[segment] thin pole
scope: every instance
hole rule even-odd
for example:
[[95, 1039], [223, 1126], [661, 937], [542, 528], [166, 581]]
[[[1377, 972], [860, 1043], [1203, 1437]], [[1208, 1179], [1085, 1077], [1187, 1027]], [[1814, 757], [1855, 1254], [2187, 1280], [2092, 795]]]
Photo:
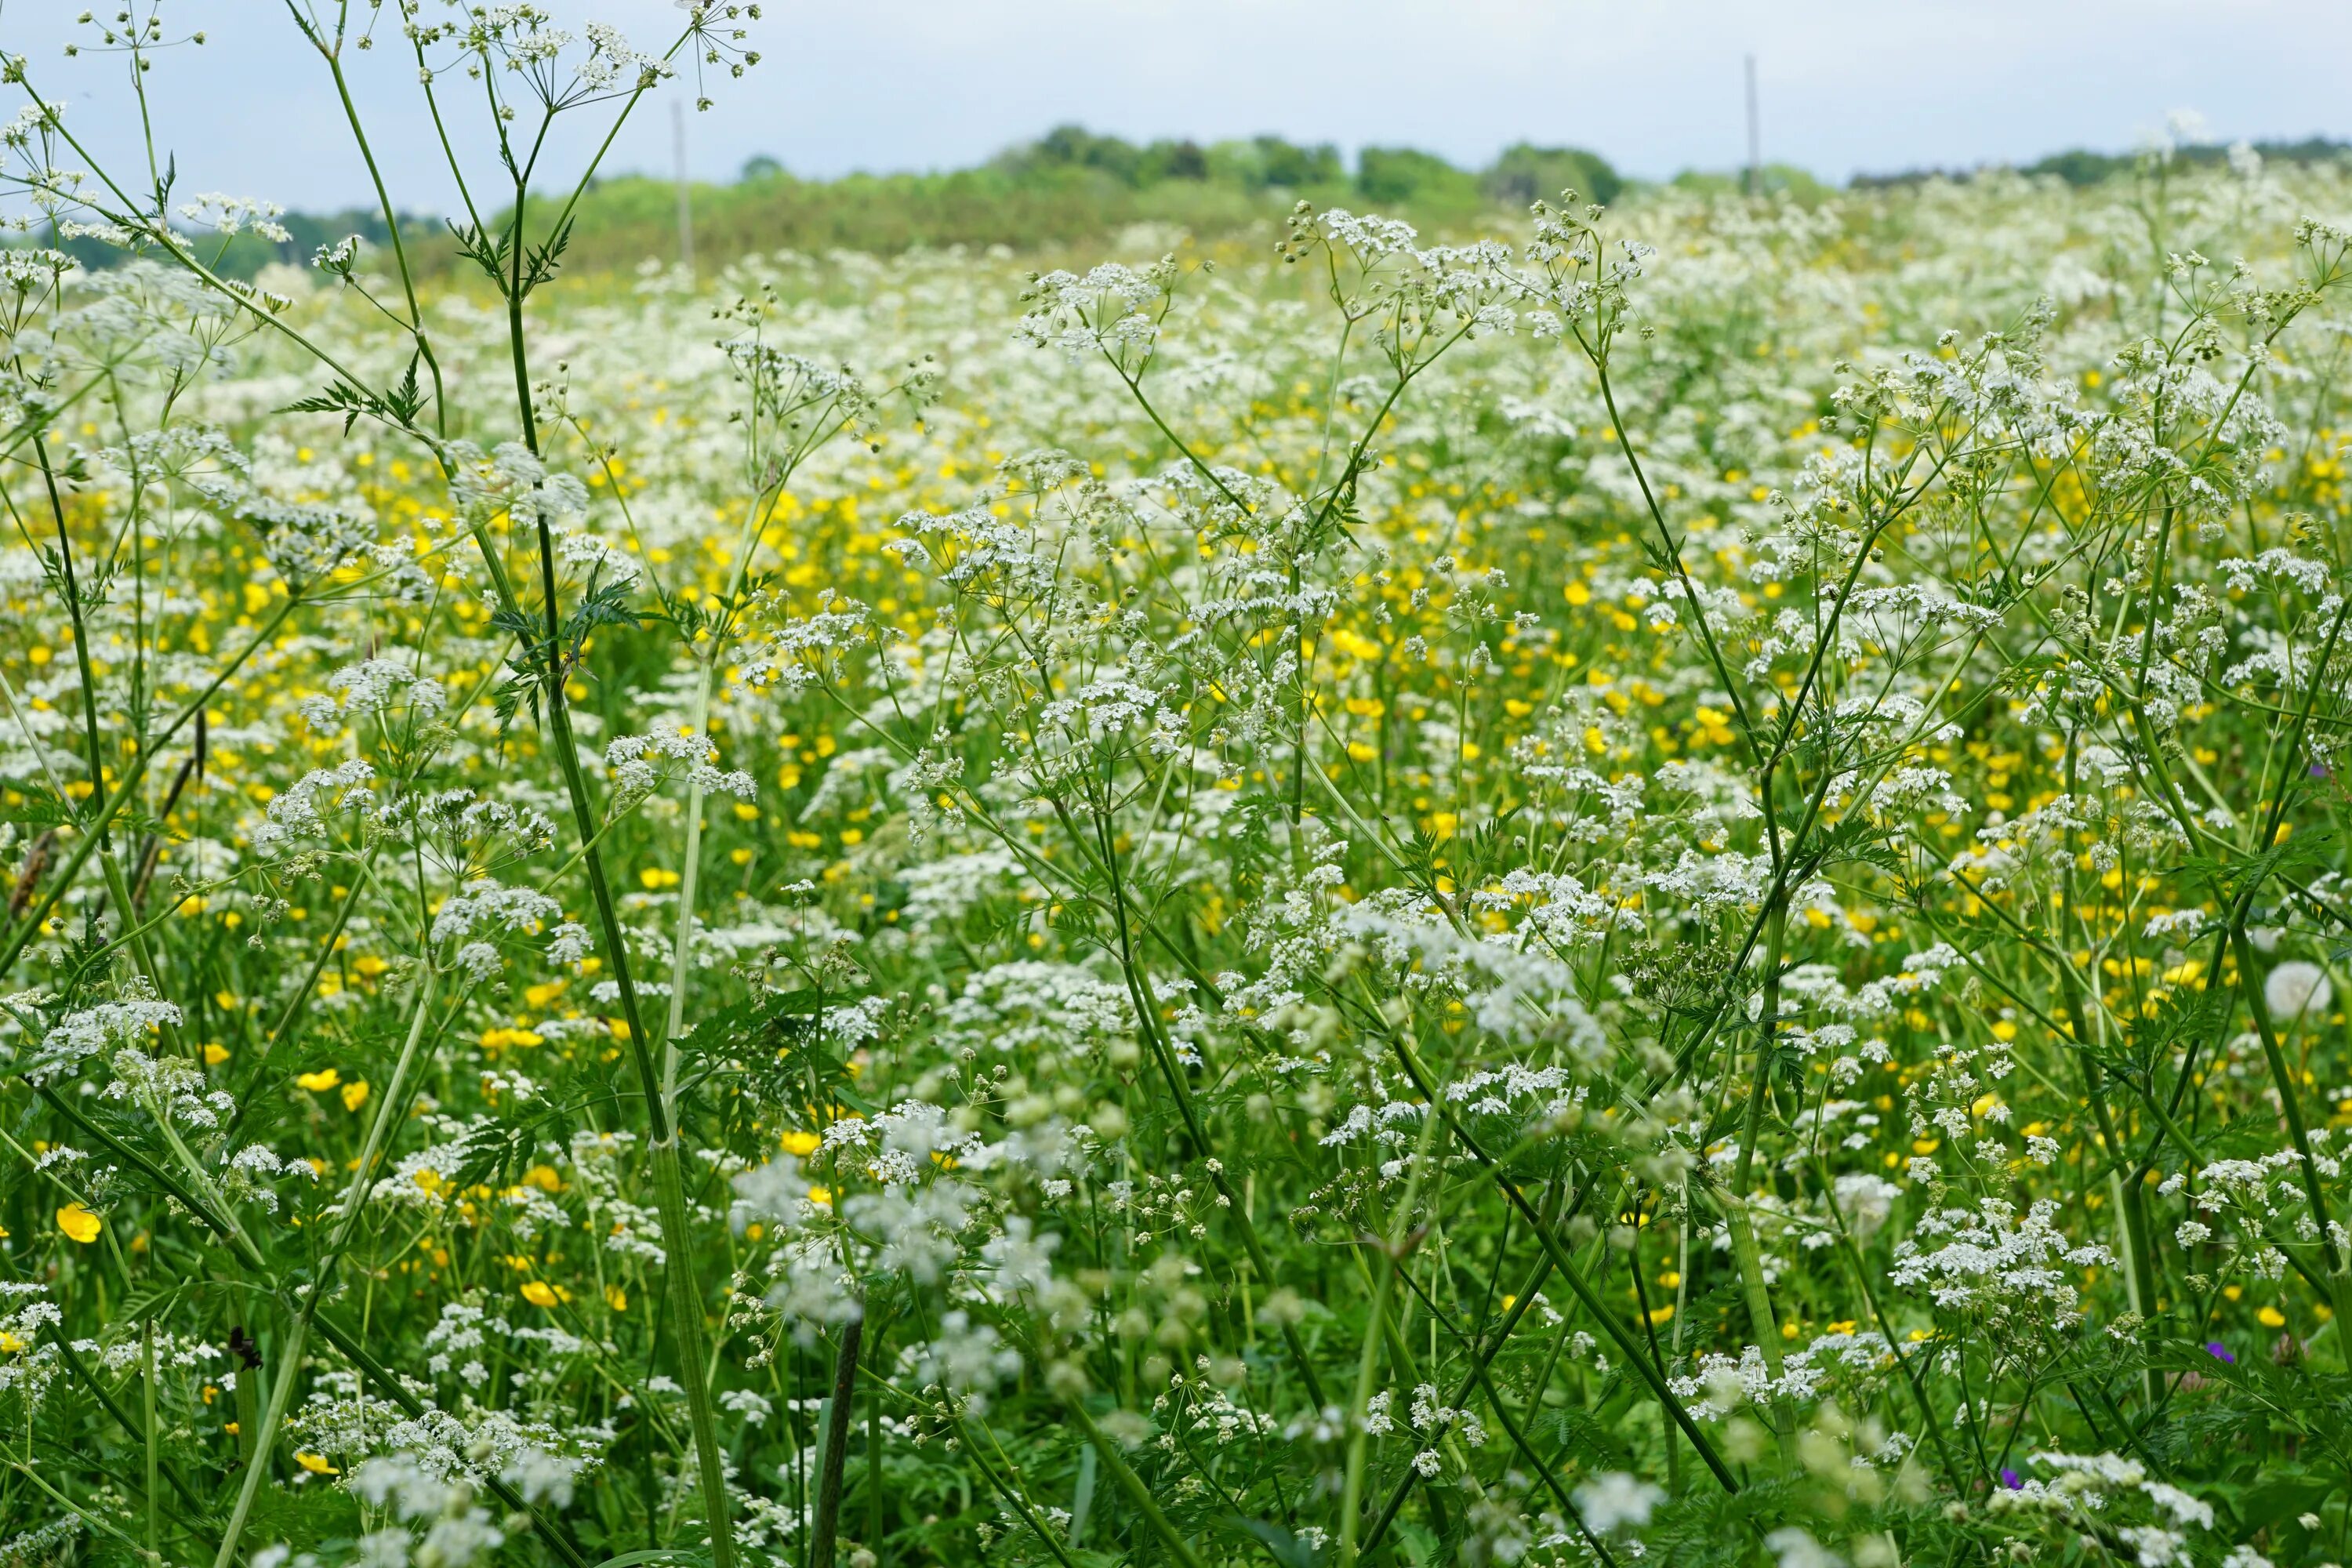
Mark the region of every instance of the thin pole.
[[[674, 161], [680, 264], [690, 278], [694, 270], [692, 216], [688, 169], [685, 103], [682, 100], [673, 100]], [[1752, 85], [1751, 81], [1751, 124], [1752, 121]]]
[[1763, 195], [1763, 174], [1760, 152], [1760, 124], [1755, 54], [1745, 55], [1746, 117], [1748, 142], [1748, 192], [1752, 195]]

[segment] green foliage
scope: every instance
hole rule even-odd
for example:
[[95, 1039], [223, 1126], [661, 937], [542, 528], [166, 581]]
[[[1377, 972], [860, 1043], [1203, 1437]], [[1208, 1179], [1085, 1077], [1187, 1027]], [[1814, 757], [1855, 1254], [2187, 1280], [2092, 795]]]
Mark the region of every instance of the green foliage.
[[1487, 193], [1496, 202], [1517, 209], [1539, 200], [1558, 202], [1563, 191], [1574, 190], [1583, 199], [1606, 205], [1614, 203], [1626, 182], [1599, 154], [1570, 148], [1543, 147], [1522, 142], [1507, 148], [1480, 177]]

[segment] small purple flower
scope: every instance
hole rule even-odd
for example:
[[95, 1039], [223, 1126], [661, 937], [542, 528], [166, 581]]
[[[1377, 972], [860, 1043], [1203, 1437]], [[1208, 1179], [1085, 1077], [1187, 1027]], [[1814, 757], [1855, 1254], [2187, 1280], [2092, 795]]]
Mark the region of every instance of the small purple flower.
[[2023, 1489], [2021, 1479], [2013, 1468], [2003, 1468], [2000, 1472], [2000, 1478], [2005, 1487], [2012, 1491]]
[[2331, 771], [2325, 763], [2315, 762], [2309, 765], [2308, 773], [2311, 778], [2325, 780], [2332, 776]]
[[2223, 1363], [2234, 1365], [2236, 1358], [2221, 1342], [2210, 1342], [2205, 1347], [2209, 1353]]

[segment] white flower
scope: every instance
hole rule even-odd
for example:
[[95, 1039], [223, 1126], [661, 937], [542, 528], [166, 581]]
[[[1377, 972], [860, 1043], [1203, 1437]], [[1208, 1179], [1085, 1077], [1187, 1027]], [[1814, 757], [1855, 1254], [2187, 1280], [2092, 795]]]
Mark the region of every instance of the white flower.
[[2302, 960], [2290, 960], [2274, 967], [2264, 981], [2263, 994], [2266, 1007], [2274, 1022], [2286, 1023], [2306, 1015], [2324, 1015], [2333, 999], [2333, 984], [2320, 966]]
[[520, 1492], [528, 1503], [547, 1502], [558, 1508], [567, 1507], [572, 1500], [574, 1479], [582, 1467], [580, 1461], [527, 1447], [518, 1453], [502, 1472], [502, 1479]]
[[722, 1406], [740, 1415], [747, 1426], [761, 1425], [772, 1415], [773, 1405], [766, 1396], [749, 1389], [736, 1389], [724, 1392], [719, 1400]]
[[1790, 1527], [1773, 1531], [1766, 1537], [1765, 1545], [1776, 1554], [1779, 1568], [1843, 1568], [1844, 1559], [1820, 1544], [1811, 1533], [1800, 1528]]
[[985, 1409], [986, 1396], [1003, 1380], [1019, 1373], [1022, 1363], [1019, 1352], [1005, 1343], [992, 1324], [973, 1321], [968, 1312], [958, 1309], [942, 1315], [940, 1336], [919, 1348], [915, 1356], [916, 1376], [969, 1397], [975, 1410]]
[[[468, 885], [465, 893], [446, 899], [436, 914], [430, 932], [435, 942], [459, 941], [478, 931], [524, 931], [561, 917], [562, 910], [560, 902], [536, 890], [505, 886], [488, 879], [478, 879]], [[460, 953], [460, 963], [467, 962], [466, 954]]]
[[1647, 1524], [1656, 1505], [1666, 1495], [1662, 1489], [1626, 1473], [1612, 1471], [1601, 1474], [1578, 1487], [1573, 1495], [1586, 1524], [1595, 1534], [1605, 1534], [1623, 1525], [1637, 1526]]
[[83, 1059], [112, 1047], [143, 1041], [164, 1026], [176, 1026], [183, 1021], [180, 1008], [170, 1003], [137, 996], [67, 1015], [46, 1036], [26, 1073], [36, 1082], [48, 1082]]

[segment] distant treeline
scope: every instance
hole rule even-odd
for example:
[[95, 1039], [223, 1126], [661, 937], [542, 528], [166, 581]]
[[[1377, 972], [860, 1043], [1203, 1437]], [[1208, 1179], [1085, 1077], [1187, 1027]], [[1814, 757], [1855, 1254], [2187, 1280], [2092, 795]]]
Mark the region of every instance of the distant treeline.
[[[1183, 140], [1138, 144], [1066, 126], [974, 168], [942, 174], [856, 175], [822, 181], [795, 177], [772, 159], [753, 158], [732, 184], [695, 184], [690, 195], [698, 253], [725, 257], [758, 249], [901, 251], [912, 246], [1003, 246], [1046, 252], [1093, 240], [1135, 223], [1168, 223], [1210, 239], [1276, 219], [1297, 200], [1391, 211], [1433, 229], [1453, 229], [1568, 187], [1601, 203], [1614, 200], [1624, 182], [1600, 155], [1575, 149], [1515, 145], [1483, 171], [1465, 171], [1434, 155], [1409, 148], [1366, 148], [1350, 171], [1335, 145], [1299, 145], [1274, 136], [1202, 144]], [[673, 184], [641, 176], [604, 182], [582, 203], [568, 257], [574, 266], [624, 266], [676, 253], [677, 196]]]
[[[2147, 155], [2144, 153], [2113, 153], [2077, 149], [2049, 155], [2017, 171], [2028, 175], [2053, 175], [2074, 186], [2090, 186], [2135, 171]], [[2352, 153], [2352, 142], [2313, 135], [2297, 141], [2260, 141], [2249, 144], [2265, 161], [2303, 163], [2333, 163]], [[1932, 168], [1882, 174], [1857, 174], [1851, 183], [1855, 188], [1881, 188], [1916, 184], [1936, 178], [1965, 181], [1977, 171]], [[2199, 168], [2226, 164], [2231, 151], [2220, 143], [2199, 143], [2172, 148], [2171, 160]]]
[[[1207, 143], [1171, 139], [1142, 144], [1065, 125], [973, 168], [943, 173], [798, 178], [772, 157], [753, 157], [731, 184], [694, 183], [689, 193], [697, 254], [713, 259], [778, 248], [897, 253], [917, 246], [992, 246], [1050, 253], [1092, 242], [1135, 223], [1164, 223], [1213, 240], [1278, 217], [1296, 201], [1381, 209], [1444, 234], [1572, 188], [1589, 201], [1613, 202], [1629, 183], [1600, 154], [1577, 148], [1514, 144], [1482, 170], [1463, 169], [1434, 154], [1406, 147], [1364, 147], [1350, 166], [1334, 144], [1299, 144], [1271, 135]], [[563, 261], [576, 270], [623, 269], [677, 255], [677, 188], [668, 180], [631, 174], [596, 182], [579, 206]], [[379, 213], [352, 210], [326, 215], [290, 213], [279, 220], [293, 238], [278, 243], [247, 232], [222, 244], [217, 265], [226, 275], [249, 278], [272, 260], [305, 264], [318, 248], [354, 233], [380, 247], [389, 237]], [[2132, 171], [2140, 157], [2076, 150], [2046, 157], [2021, 171], [2086, 186]], [[461, 263], [446, 226], [434, 218], [404, 216], [401, 232], [422, 271], [441, 274]], [[2253, 144], [2265, 159], [2308, 163], [2344, 157], [2352, 144], [2316, 138]], [[1830, 190], [1803, 171], [1777, 163], [1764, 170], [1765, 187], [1807, 199]], [[1855, 187], [1876, 188], [1973, 176], [1974, 171], [1928, 170], [1855, 177]], [[1675, 177], [1677, 187], [1733, 190], [1738, 176], [1693, 172]], [[2177, 149], [2174, 157], [2200, 166], [2226, 160], [2223, 147], [2200, 145]], [[91, 240], [68, 244], [89, 265], [106, 265], [121, 253]]]
[[[1175, 225], [1204, 238], [1220, 237], [1280, 216], [1297, 201], [1380, 208], [1442, 231], [1572, 188], [1587, 200], [1612, 202], [1625, 183], [1603, 157], [1579, 149], [1514, 145], [1483, 171], [1462, 170], [1435, 155], [1410, 148], [1364, 148], [1351, 171], [1334, 144], [1300, 145], [1272, 135], [1205, 144], [1178, 140], [1139, 144], [1066, 125], [973, 168], [945, 173], [850, 175], [824, 181], [795, 177], [771, 157], [751, 158], [731, 184], [693, 183], [690, 196], [697, 254], [709, 259], [785, 247], [814, 252], [840, 248], [894, 254], [917, 246], [996, 246], [1044, 252], [1092, 241], [1137, 222]], [[638, 174], [598, 180], [578, 206], [563, 260], [572, 269], [625, 268], [677, 255], [677, 195], [673, 182]], [[293, 237], [278, 242], [249, 232], [201, 247], [224, 275], [249, 279], [273, 260], [306, 265], [316, 251], [353, 233], [380, 247], [389, 235], [379, 213], [350, 210], [331, 214], [289, 213], [278, 221]], [[436, 274], [462, 264], [446, 226], [438, 219], [404, 216], [401, 233], [421, 271]], [[85, 265], [106, 266], [121, 253], [87, 238], [64, 243]]]

